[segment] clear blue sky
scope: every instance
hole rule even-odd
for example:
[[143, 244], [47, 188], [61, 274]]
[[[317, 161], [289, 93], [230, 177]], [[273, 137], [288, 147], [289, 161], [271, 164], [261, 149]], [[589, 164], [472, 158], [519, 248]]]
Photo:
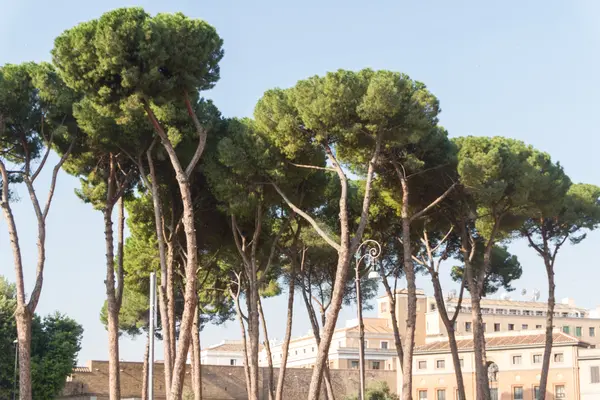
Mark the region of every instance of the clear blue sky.
[[[599, 108], [600, 66], [600, 2], [547, 0], [489, 2], [475, 1], [304, 1], [286, 7], [282, 1], [114, 1], [64, 1], [0, 0], [0, 64], [48, 60], [54, 38], [64, 30], [116, 7], [139, 5], [151, 13], [181, 11], [189, 16], [208, 20], [223, 38], [226, 51], [221, 67], [221, 80], [209, 94], [225, 116], [251, 116], [255, 102], [268, 88], [292, 86], [299, 79], [339, 68], [358, 69], [365, 67], [402, 71], [423, 82], [440, 98], [443, 111], [440, 120], [452, 135], [504, 135], [522, 140], [550, 153], [563, 164], [573, 180], [600, 184], [600, 170], [593, 166], [599, 142], [595, 114]], [[107, 336], [97, 316], [104, 299], [104, 250], [102, 216], [77, 199], [72, 191], [78, 186], [77, 180], [62, 173], [48, 224], [48, 252], [44, 288], [38, 311], [42, 315], [58, 309], [84, 324], [85, 336], [80, 361], [107, 358]], [[600, 234], [592, 234], [582, 245], [565, 248], [557, 262], [558, 297], [574, 296], [579, 304], [592, 308], [600, 304], [597, 288], [600, 272], [596, 249]], [[15, 206], [25, 259], [28, 288], [32, 287], [35, 256], [35, 223], [29, 203], [25, 198]], [[547, 291], [542, 264], [525, 243], [511, 245], [526, 270], [517, 287]], [[285, 301], [277, 299], [265, 302], [271, 336], [282, 338], [284, 330]], [[0, 274], [15, 278], [4, 219], [0, 219]], [[239, 336], [237, 324], [231, 322], [224, 327], [208, 327], [201, 336], [204, 345]], [[122, 339], [121, 358], [128, 360], [142, 359], [144, 340]], [[301, 304], [297, 303], [294, 335], [304, 333], [310, 328]], [[353, 318], [356, 308], [346, 308], [339, 319]], [[429, 290], [428, 277], [419, 277], [419, 286]], [[38, 190], [43, 194], [49, 180], [45, 175]]]

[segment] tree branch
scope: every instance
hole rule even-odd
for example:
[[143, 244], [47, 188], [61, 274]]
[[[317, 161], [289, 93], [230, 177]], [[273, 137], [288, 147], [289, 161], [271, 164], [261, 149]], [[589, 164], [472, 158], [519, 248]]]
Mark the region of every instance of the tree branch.
[[441, 195], [426, 207], [420, 211], [414, 214], [410, 218], [411, 222], [419, 218], [433, 208], [447, 197], [449, 193], [453, 190], [457, 183], [454, 183]]
[[192, 158], [185, 171], [188, 178], [190, 177], [192, 173], [199, 161], [202, 155], [205, 148], [207, 137], [207, 133], [206, 131], [199, 121], [197, 116], [192, 107], [187, 91], [184, 91], [184, 100], [189, 114], [192, 119], [197, 132], [199, 141], [195, 152]]
[[328, 171], [333, 172], [337, 172], [336, 169], [328, 167], [323, 167], [310, 165], [293, 163], [294, 162], [288, 162], [290, 165], [301, 168], [311, 169]]
[[292, 210], [305, 219], [326, 242], [332, 247], [339, 252], [340, 250], [340, 245], [330, 238], [317, 223], [314, 219], [291, 202], [278, 186], [278, 185], [271, 181], [271, 184], [282, 198], [288, 205]]

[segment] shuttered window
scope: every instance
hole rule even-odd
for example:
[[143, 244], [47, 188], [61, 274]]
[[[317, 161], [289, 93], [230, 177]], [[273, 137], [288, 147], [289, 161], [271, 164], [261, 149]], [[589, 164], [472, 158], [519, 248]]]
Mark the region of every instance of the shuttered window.
[[590, 368], [591, 376], [591, 384], [600, 383], [600, 367], [598, 366], [593, 366]]

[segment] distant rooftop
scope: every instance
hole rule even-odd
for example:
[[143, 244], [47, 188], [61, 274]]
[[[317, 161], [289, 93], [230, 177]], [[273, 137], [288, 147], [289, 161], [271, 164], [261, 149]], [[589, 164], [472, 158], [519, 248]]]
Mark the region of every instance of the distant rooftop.
[[[519, 335], [514, 334], [486, 335], [486, 349], [499, 349], [507, 347], [522, 347], [543, 346], [545, 343], [545, 334], [540, 331], [533, 331], [529, 334], [525, 334], [521, 331]], [[437, 340], [424, 345], [415, 347], [415, 354], [422, 353], [429, 353], [450, 352], [449, 342], [446, 340]], [[588, 344], [582, 341], [577, 338], [562, 332], [555, 332], [553, 335], [553, 345], [575, 345], [588, 346]], [[473, 339], [462, 339], [457, 341], [457, 346], [459, 351], [468, 351], [473, 350]]]
[[[244, 346], [242, 340], [225, 340], [217, 344], [212, 345], [202, 350], [204, 351], [208, 350], [212, 351], [225, 352], [244, 352]], [[259, 351], [262, 350], [263, 345], [259, 345]]]

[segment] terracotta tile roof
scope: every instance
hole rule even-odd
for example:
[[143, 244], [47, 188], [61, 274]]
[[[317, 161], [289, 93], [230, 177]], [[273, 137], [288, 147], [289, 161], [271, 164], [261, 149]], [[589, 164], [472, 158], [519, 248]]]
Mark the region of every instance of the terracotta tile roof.
[[[487, 299], [483, 298], [481, 301], [481, 307], [492, 306], [503, 306], [508, 307], [512, 306], [519, 307], [527, 307], [533, 309], [538, 309], [547, 310], [547, 302], [521, 301], [512, 300], [492, 299]], [[559, 303], [555, 303], [555, 310], [578, 310], [585, 311], [585, 309], [578, 307], [571, 306], [567, 304]], [[462, 307], [470, 306], [471, 300], [470, 298], [464, 298], [462, 302]], [[446, 302], [449, 304], [456, 304], [458, 299], [453, 299]]]
[[[225, 342], [226, 343], [219, 344], [203, 349], [204, 350], [216, 351], [223, 352], [243, 352], [244, 348], [243, 344], [241, 342], [239, 343], [234, 343], [236, 342], [231, 343]], [[263, 345], [259, 345], [259, 351], [263, 350]]]
[[[543, 346], [545, 342], [545, 334], [534, 334], [532, 335], [523, 335], [488, 337], [486, 340], [486, 349], [520, 346]], [[415, 353], [448, 352], [450, 348], [448, 341], [438, 341], [415, 347]], [[553, 333], [553, 344], [571, 344], [575, 345], [584, 343], [574, 337], [561, 332]], [[473, 349], [473, 339], [466, 339], [464, 340], [457, 340], [457, 346], [460, 351], [467, 351]]]
[[75, 373], [79, 373], [86, 372], [88, 373], [92, 371], [87, 367], [80, 366], [76, 366], [76, 367], [72, 369], [74, 370], [71, 372]]
[[[391, 328], [381, 326], [371, 325], [365, 325], [364, 328], [364, 332], [367, 333], [376, 333], [389, 334], [393, 334], [393, 329]], [[358, 326], [352, 326], [354, 327], [343, 328], [343, 330], [348, 331], [354, 331], [358, 332], [359, 328]]]

